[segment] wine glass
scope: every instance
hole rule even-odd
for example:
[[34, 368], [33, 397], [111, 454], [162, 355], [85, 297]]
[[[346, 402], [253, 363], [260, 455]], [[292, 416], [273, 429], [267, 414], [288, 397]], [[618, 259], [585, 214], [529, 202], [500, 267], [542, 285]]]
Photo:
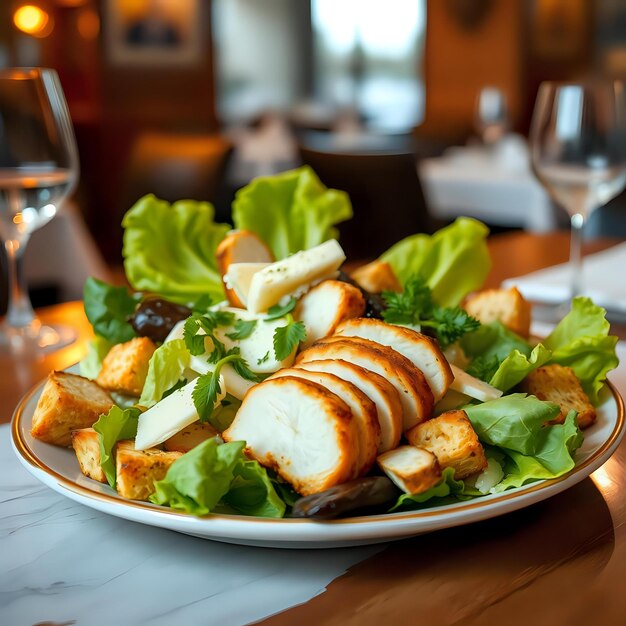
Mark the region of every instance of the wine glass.
[[71, 122], [64, 96], [56, 72], [50, 69], [32, 68], [14, 68], [0, 71], [0, 234], [6, 251], [9, 287], [8, 310], [0, 331], [0, 350], [6, 352], [52, 350], [72, 342], [76, 335], [71, 328], [59, 326], [43, 326], [35, 315], [21, 271], [21, 260], [32, 232], [43, 226], [54, 217], [60, 205], [75, 187], [78, 177], [78, 156]]
[[505, 135], [509, 128], [509, 122], [508, 109], [505, 95], [500, 89], [493, 87], [484, 87], [480, 92], [476, 100], [475, 115], [475, 127], [484, 144], [489, 146], [497, 143]]
[[590, 214], [620, 193], [626, 185], [626, 102], [622, 83], [610, 81], [594, 81], [574, 84], [547, 82], [542, 83], [539, 90], [532, 119], [530, 137], [531, 162], [535, 174], [554, 200], [568, 212], [571, 224], [570, 263], [570, 298], [582, 294], [582, 233], [584, 225]]

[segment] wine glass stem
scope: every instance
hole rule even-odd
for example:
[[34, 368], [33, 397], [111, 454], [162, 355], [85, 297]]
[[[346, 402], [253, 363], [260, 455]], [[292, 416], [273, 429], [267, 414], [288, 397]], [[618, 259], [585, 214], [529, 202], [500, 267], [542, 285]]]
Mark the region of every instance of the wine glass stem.
[[572, 299], [582, 294], [583, 284], [583, 268], [582, 245], [582, 239], [584, 223], [584, 215], [580, 213], [576, 213], [570, 217], [571, 227], [570, 260], [570, 267], [572, 275], [571, 282], [571, 297]]
[[9, 326], [17, 328], [27, 327], [32, 324], [35, 319], [35, 315], [29, 298], [27, 288], [23, 277], [23, 273], [18, 266], [18, 261], [22, 256], [25, 249], [26, 241], [21, 241], [12, 239], [5, 241], [5, 249], [7, 254], [7, 258], [9, 285], [9, 298], [6, 322]]

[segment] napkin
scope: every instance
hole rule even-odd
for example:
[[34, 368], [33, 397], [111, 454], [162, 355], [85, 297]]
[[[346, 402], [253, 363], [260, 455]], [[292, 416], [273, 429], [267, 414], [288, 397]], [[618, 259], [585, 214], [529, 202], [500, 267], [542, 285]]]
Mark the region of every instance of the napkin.
[[[626, 313], [626, 242], [595, 254], [589, 255], [584, 258], [582, 288], [583, 294], [592, 298], [595, 303], [615, 312]], [[508, 279], [502, 284], [506, 287], [516, 286], [527, 299], [539, 302], [552, 303], [561, 303], [570, 296], [571, 267], [567, 263], [558, 265], [516, 278]]]

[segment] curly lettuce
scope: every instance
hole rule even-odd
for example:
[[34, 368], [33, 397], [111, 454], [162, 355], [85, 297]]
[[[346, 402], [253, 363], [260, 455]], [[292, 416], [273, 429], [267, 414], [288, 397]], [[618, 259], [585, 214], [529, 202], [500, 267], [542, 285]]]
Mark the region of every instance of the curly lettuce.
[[210, 203], [183, 200], [170, 204], [150, 194], [140, 199], [125, 215], [122, 222], [124, 229], [123, 247], [124, 265], [128, 280], [135, 289], [157, 294], [176, 303], [187, 304], [207, 295], [220, 300], [224, 298], [224, 290], [216, 259], [216, 248], [231, 227], [227, 224], [214, 223], [214, 208]]

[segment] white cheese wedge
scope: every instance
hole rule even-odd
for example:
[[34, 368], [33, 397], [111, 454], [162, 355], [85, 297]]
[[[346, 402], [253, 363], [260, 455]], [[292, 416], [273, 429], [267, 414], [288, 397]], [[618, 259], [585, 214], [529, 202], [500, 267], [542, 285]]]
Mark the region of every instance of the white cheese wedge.
[[[236, 398], [241, 400], [255, 383], [245, 379], [238, 374], [227, 362], [220, 370], [220, 386], [223, 393], [228, 393]], [[214, 371], [216, 365], [207, 363], [206, 357], [191, 356], [190, 369], [202, 375]]]
[[[158, 445], [199, 419], [192, 396], [197, 380], [194, 380], [165, 398], [140, 415], [135, 443], [135, 450], [144, 450]], [[220, 376], [220, 386], [221, 390], [216, 400], [215, 406], [225, 397], [225, 384], [222, 376]]]
[[248, 296], [253, 276], [258, 272], [270, 265], [271, 263], [243, 262], [229, 264], [227, 271], [223, 278], [226, 287], [233, 290], [238, 298], [244, 306], [247, 305]]
[[456, 366], [452, 364], [450, 366], [455, 379], [450, 386], [450, 389], [457, 391], [478, 400], [485, 402], [490, 400], [494, 400], [502, 396], [503, 392], [483, 381], [470, 375]]
[[315, 283], [334, 276], [346, 257], [339, 243], [335, 240], [329, 240], [313, 248], [299, 252], [285, 259], [271, 264], [252, 275], [246, 305], [249, 311], [256, 313], [267, 311], [270, 307], [279, 303], [282, 298], [297, 294], [302, 295]]

